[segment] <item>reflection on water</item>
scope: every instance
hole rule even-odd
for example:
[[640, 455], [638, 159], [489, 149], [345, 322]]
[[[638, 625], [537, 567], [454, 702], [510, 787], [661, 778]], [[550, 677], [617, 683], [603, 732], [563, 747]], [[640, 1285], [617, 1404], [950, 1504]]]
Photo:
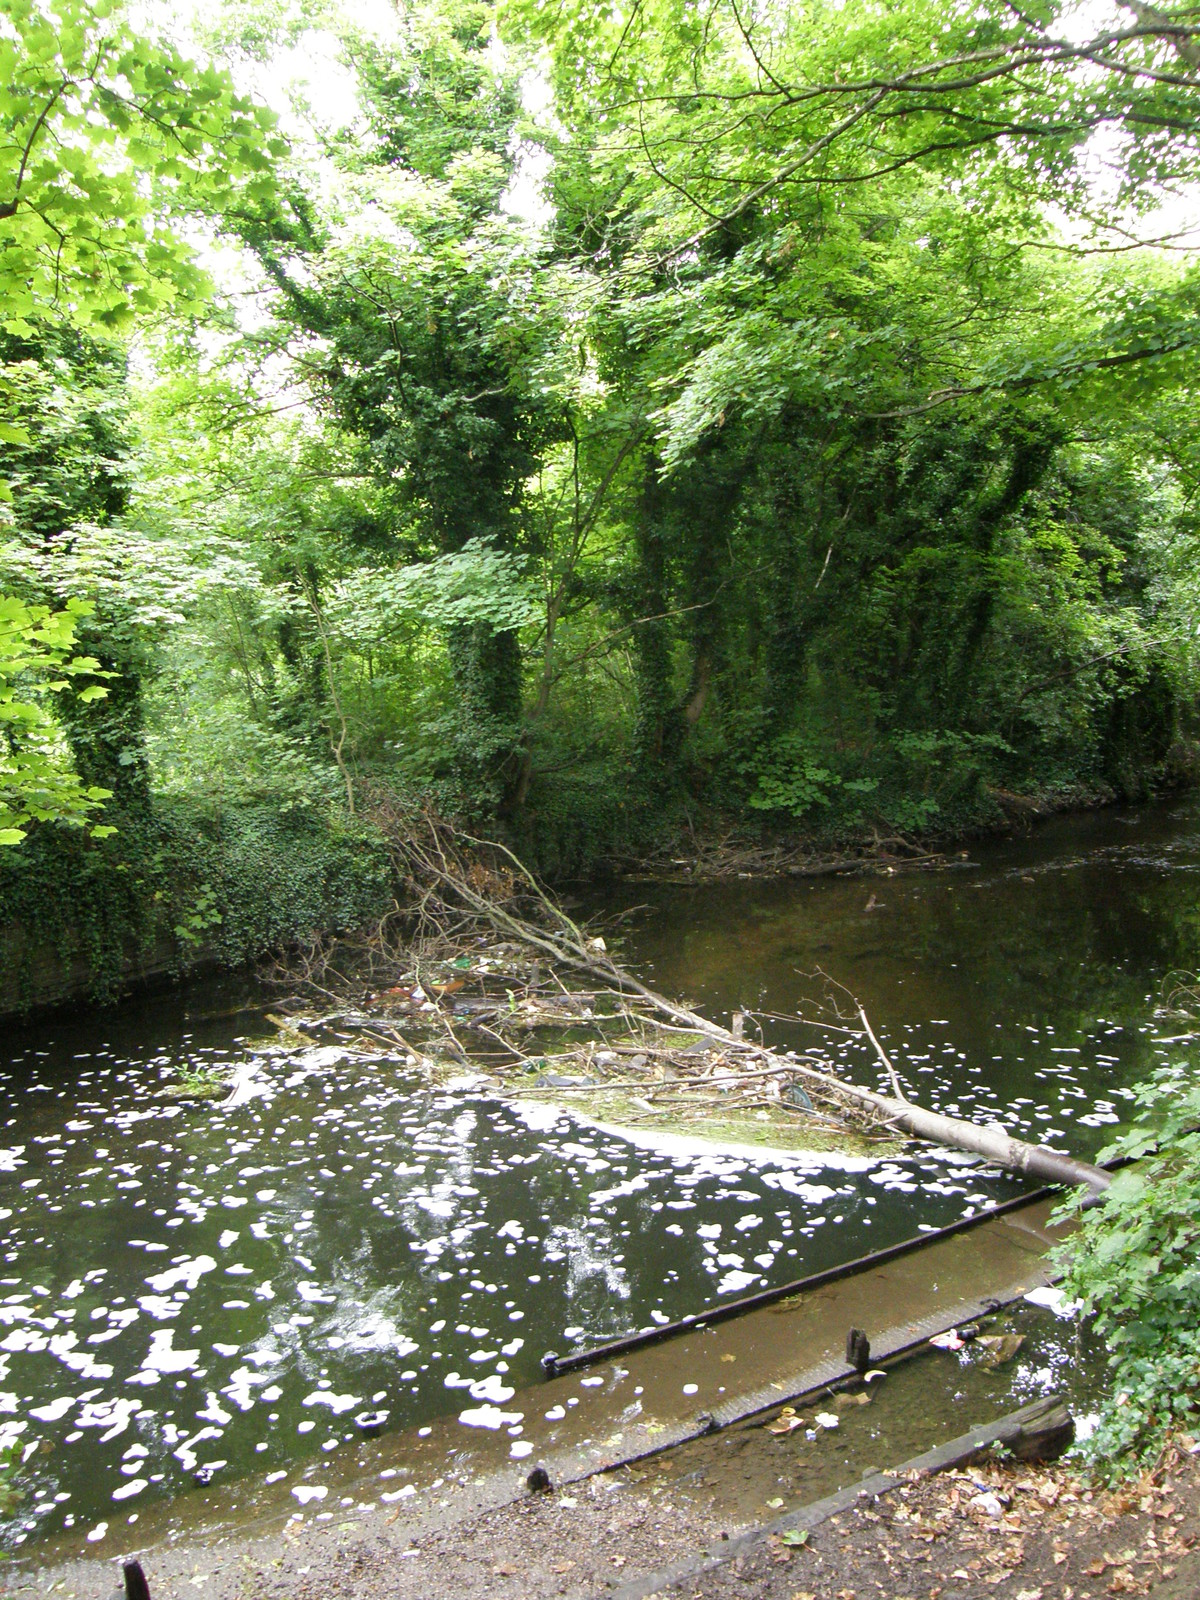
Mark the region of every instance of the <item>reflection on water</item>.
[[[139, 1505], [217, 1476], [264, 1475], [353, 1439], [365, 1414], [385, 1412], [391, 1429], [498, 1407], [537, 1376], [539, 1355], [673, 1319], [714, 1299], [789, 1280], [950, 1220], [1016, 1191], [1013, 1182], [944, 1152], [887, 1162], [646, 1148], [547, 1108], [513, 1107], [468, 1086], [429, 1090], [398, 1064], [315, 1047], [290, 1051], [248, 1042], [246, 1013], [197, 1020], [195, 993], [15, 1035], [0, 1078], [0, 1432], [23, 1460], [12, 1541], [70, 1526], [103, 1535], [137, 1518]], [[1123, 1088], [1169, 1052], [1152, 1029], [1153, 1000], [1164, 971], [1200, 960], [1193, 805], [1058, 824], [1027, 842], [979, 853], [979, 869], [866, 884], [833, 880], [658, 892], [632, 953], [653, 966], [658, 982], [717, 1010], [750, 1003], [787, 1013], [817, 986], [797, 974], [822, 966], [860, 994], [918, 1098], [967, 1115], [989, 1115], [1087, 1154], [1121, 1113]], [[155, 1096], [178, 1064], [240, 1066], [239, 1104], [187, 1104]], [[845, 1040], [835, 1047], [862, 1081], [875, 1081], [876, 1064]], [[798, 1027], [775, 1025], [788, 1047], [815, 1041]], [[513, 1458], [523, 1456], [520, 1421], [508, 1423]]]
[[[661, 989], [684, 994], [712, 1015], [746, 1006], [790, 1014], [803, 1007], [811, 1016], [822, 995], [821, 971], [849, 986], [864, 1004], [915, 1099], [951, 1114], [1002, 1122], [1015, 1132], [1088, 1156], [1106, 1142], [1122, 1113], [1126, 1087], [1182, 1048], [1160, 1040], [1186, 1031], [1176, 1022], [1155, 1022], [1165, 974], [1200, 963], [1200, 810], [1194, 796], [1168, 805], [1055, 820], [1025, 840], [977, 845], [959, 869], [880, 878], [754, 882], [636, 891], [651, 908], [638, 918], [636, 944]], [[831, 1051], [860, 1082], [888, 1087], [870, 1048], [834, 1040]], [[814, 1028], [766, 1022], [767, 1038], [790, 1047], [812, 1046], [821, 1036]]]
[[153, 1098], [174, 1059], [245, 1061], [250, 1047], [162, 1047], [145, 1054], [42, 1050], [17, 1057], [5, 1078], [10, 1116], [2, 1193], [7, 1275], [0, 1279], [1, 1435], [18, 1445], [29, 1490], [12, 1536], [136, 1515], [137, 1500], [225, 1475], [267, 1471], [356, 1437], [356, 1418], [386, 1410], [389, 1426], [411, 1426], [454, 1409], [470, 1421], [537, 1377], [540, 1353], [671, 1320], [716, 1297], [788, 1279], [911, 1232], [907, 1203], [895, 1204], [923, 1178], [926, 1217], [947, 1221], [987, 1199], [972, 1169], [790, 1159], [757, 1161], [728, 1154], [661, 1155], [570, 1120], [549, 1107], [514, 1108], [471, 1090], [430, 1092], [401, 1067], [324, 1048], [260, 1053], [253, 1096], [225, 1109]]

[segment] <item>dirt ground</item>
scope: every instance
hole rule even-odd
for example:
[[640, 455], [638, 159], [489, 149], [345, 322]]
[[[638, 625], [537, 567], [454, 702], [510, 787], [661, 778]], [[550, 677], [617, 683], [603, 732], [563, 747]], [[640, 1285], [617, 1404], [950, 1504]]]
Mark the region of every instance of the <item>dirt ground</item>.
[[1200, 1594], [1200, 1473], [1195, 1457], [1181, 1455], [1154, 1482], [1146, 1481], [1116, 1493], [1093, 1492], [1067, 1470], [996, 1467], [959, 1471], [905, 1484], [871, 1504], [834, 1518], [811, 1533], [802, 1546], [790, 1549], [778, 1536], [700, 1580], [662, 1591], [663, 1595], [746, 1600], [928, 1600], [1105, 1600], [1111, 1596], [1155, 1595], [1162, 1600], [1190, 1600]]
[[530, 1600], [540, 1597], [660, 1597], [665, 1600], [855, 1600], [1089, 1600], [1146, 1595], [1183, 1600], [1200, 1595], [1200, 1457], [1176, 1450], [1156, 1476], [1114, 1493], [1091, 1489], [1070, 1469], [994, 1464], [899, 1482], [894, 1490], [832, 1517], [807, 1533], [773, 1532], [713, 1570], [656, 1586], [652, 1576], [741, 1531], [704, 1525], [699, 1504], [623, 1472], [538, 1496], [402, 1544], [384, 1538], [339, 1545], [331, 1531], [304, 1551], [265, 1566], [246, 1563], [221, 1590], [242, 1600], [325, 1600], [332, 1593], [361, 1600]]

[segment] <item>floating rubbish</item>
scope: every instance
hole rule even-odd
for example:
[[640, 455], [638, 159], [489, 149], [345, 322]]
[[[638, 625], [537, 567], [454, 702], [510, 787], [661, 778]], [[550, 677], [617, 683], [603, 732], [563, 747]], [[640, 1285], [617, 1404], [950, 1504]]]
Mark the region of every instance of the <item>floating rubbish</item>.
[[863, 1373], [863, 1381], [869, 1383], [887, 1376], [885, 1369], [873, 1369]]
[[766, 1425], [767, 1431], [777, 1435], [785, 1435], [804, 1425], [804, 1419], [796, 1414], [794, 1408], [789, 1406], [783, 1408], [775, 1419]]
[[951, 1329], [930, 1338], [929, 1343], [932, 1347], [942, 1350], [958, 1352], [965, 1348], [965, 1342], [956, 1329]]
[[1080, 1308], [1080, 1302], [1068, 1300], [1062, 1290], [1046, 1286], [1036, 1288], [1025, 1294], [1023, 1298], [1030, 1303], [1053, 1311], [1056, 1316], [1064, 1317], [1074, 1315]]
[[833, 1412], [817, 1412], [814, 1418], [815, 1423], [821, 1428], [830, 1430], [840, 1427], [840, 1418]]

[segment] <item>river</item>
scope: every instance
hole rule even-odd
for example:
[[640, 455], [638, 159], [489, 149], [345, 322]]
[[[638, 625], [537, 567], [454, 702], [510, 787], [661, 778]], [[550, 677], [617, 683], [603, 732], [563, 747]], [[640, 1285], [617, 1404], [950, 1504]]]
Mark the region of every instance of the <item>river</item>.
[[[4, 1534], [12, 1549], [54, 1532], [86, 1530], [97, 1546], [151, 1503], [214, 1480], [282, 1475], [296, 1462], [352, 1444], [365, 1426], [411, 1429], [494, 1405], [537, 1379], [540, 1355], [675, 1318], [722, 1297], [789, 1280], [959, 1217], [1019, 1191], [1014, 1180], [944, 1151], [897, 1159], [703, 1149], [643, 1131], [635, 1141], [543, 1106], [517, 1106], [467, 1085], [431, 1089], [400, 1064], [320, 1046], [281, 1046], [261, 997], [244, 983], [207, 985], [6, 1032], [0, 1080], [4, 1125], [0, 1146], [0, 1433], [23, 1466]], [[1168, 974], [1200, 967], [1200, 799], [1192, 796], [1138, 809], [1057, 819], [1024, 838], [978, 845], [952, 870], [884, 877], [627, 888], [617, 905], [638, 904], [625, 954], [657, 983], [720, 1016], [742, 1006], [789, 1014], [820, 989], [819, 969], [855, 988], [916, 1099], [960, 1115], [1003, 1119], [1016, 1131], [1090, 1156], [1128, 1113], [1128, 1085], [1190, 1048], [1187, 1025], [1158, 1011]], [[255, 1093], [234, 1106], [162, 1098], [180, 1071], [243, 1065], [256, 1061]], [[855, 1041], [834, 1036], [845, 1067], [873, 1083], [879, 1068]], [[815, 1043], [812, 1028], [773, 1022], [770, 1037], [790, 1047]], [[528, 1450], [512, 1429], [513, 1460]]]

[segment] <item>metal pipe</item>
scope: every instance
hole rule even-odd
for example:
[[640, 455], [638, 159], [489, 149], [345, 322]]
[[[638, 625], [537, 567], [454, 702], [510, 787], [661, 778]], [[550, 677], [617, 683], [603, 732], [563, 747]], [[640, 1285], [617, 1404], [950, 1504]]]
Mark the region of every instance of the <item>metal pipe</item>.
[[555, 1377], [688, 1332], [695, 1332], [710, 1324], [726, 1320], [795, 1295], [808, 1292], [905, 1255], [932, 1242], [966, 1232], [1007, 1213], [1033, 1204], [1057, 1193], [1057, 1186], [1045, 1186], [933, 1231], [922, 1233], [852, 1260], [779, 1286], [721, 1303], [668, 1324], [638, 1332], [580, 1352], [562, 1356], [550, 1351], [541, 1358], [546, 1377]]

